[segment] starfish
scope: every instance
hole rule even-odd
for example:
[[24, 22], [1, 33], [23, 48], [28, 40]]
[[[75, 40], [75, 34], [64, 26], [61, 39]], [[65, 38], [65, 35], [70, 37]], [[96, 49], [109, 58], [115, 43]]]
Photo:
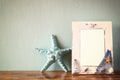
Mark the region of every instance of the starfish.
[[110, 57], [106, 58], [106, 63], [110, 64], [111, 63], [111, 59], [109, 58]]
[[48, 49], [43, 49], [37, 48], [35, 49], [39, 52], [37, 53], [42, 53], [46, 55], [47, 55], [47, 61], [45, 65], [45, 67], [44, 65], [41, 71], [42, 72], [46, 71], [52, 64], [56, 62], [56, 64], [57, 62], [59, 66], [66, 72], [68, 71], [67, 67], [65, 65], [62, 60], [62, 55], [67, 54], [65, 53], [70, 53], [71, 52], [71, 48], [61, 49], [58, 47], [58, 45], [57, 41], [56, 36], [52, 34], [51, 39], [52, 43], [50, 48]]

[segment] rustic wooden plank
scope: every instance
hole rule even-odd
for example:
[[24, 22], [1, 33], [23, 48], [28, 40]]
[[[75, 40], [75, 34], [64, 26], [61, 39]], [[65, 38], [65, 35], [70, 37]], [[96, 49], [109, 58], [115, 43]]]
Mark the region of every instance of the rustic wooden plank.
[[0, 80], [120, 80], [120, 71], [119, 71], [114, 74], [110, 74], [106, 75], [108, 74], [103, 75], [103, 74], [101, 75], [91, 74], [92, 75], [88, 74], [90, 75], [87, 74], [73, 75], [72, 76], [71, 72], [66, 72], [68, 73], [61, 71], [48, 71], [44, 73], [42, 73], [39, 71], [0, 71]]

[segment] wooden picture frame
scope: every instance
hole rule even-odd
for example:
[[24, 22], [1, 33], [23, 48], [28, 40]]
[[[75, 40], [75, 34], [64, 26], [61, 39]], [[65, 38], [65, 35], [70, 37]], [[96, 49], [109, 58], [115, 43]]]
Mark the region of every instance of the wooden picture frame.
[[99, 21], [80, 22], [78, 21], [76, 22], [72, 22], [73, 41], [72, 44], [72, 74], [112, 74], [113, 72], [113, 53], [112, 36], [112, 22], [110, 21], [103, 21], [97, 22]]

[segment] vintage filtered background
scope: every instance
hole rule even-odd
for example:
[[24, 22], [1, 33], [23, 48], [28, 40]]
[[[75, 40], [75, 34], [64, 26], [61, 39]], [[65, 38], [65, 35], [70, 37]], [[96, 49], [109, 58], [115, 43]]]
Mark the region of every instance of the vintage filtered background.
[[[57, 35], [58, 39], [59, 45], [61, 48], [71, 48], [72, 46], [72, 21], [112, 21], [113, 25], [113, 40], [114, 60], [114, 66], [115, 70], [120, 70], [120, 63], [119, 65], [120, 59], [120, 35], [119, 37], [120, 31], [120, 0], [0, 0], [0, 70], [41, 70], [41, 69], [45, 63], [46, 59], [45, 55], [39, 54], [33, 54], [34, 50], [34, 48], [38, 47], [41, 48], [46, 48], [50, 47], [50, 38], [51, 34], [53, 34]], [[71, 69], [71, 54], [66, 54], [63, 58], [64, 61], [69, 69], [70, 71]], [[50, 70], [61, 70], [61, 69], [57, 64], [53, 64], [49, 69]]]

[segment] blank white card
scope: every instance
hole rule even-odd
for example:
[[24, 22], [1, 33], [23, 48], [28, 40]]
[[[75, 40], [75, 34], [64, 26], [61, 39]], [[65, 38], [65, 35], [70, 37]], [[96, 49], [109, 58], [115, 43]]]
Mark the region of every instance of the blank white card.
[[100, 29], [92, 29], [84, 30], [84, 29], [80, 31], [80, 62], [81, 66], [98, 66], [102, 60], [104, 56], [104, 30]]

